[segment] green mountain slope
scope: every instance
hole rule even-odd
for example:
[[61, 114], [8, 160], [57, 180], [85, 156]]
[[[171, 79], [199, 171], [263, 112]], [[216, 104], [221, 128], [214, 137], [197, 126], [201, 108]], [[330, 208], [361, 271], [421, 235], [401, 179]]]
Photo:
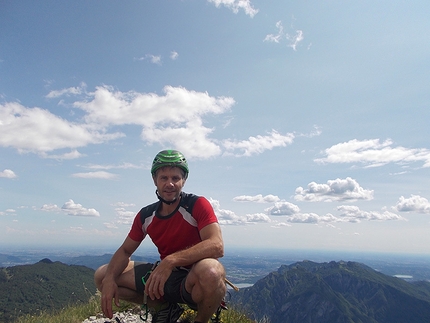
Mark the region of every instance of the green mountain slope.
[[36, 313], [40, 311], [60, 309], [67, 305], [83, 302], [88, 302], [89, 298], [95, 293], [96, 289], [93, 278], [94, 270], [83, 266], [66, 265], [59, 262], [53, 262], [48, 259], [44, 259], [37, 263], [32, 265], [24, 265], [4, 268], [0, 268], [0, 322], [11, 322], [17, 317], [24, 314]]
[[354, 262], [341, 262], [319, 263], [305, 261], [282, 267], [259, 281], [251, 287], [234, 294], [234, 302], [240, 304], [253, 314], [256, 319], [260, 319], [265, 315], [273, 322], [283, 322], [354, 323], [405, 323], [415, 323], [430, 322], [430, 284], [425, 282], [411, 284], [403, 280], [382, 274], [362, 264]]

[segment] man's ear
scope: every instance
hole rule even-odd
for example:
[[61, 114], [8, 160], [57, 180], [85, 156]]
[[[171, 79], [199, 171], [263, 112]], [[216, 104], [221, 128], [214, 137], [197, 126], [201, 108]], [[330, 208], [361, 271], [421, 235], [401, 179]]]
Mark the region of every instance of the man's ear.
[[157, 186], [156, 181], [156, 175], [154, 175], [153, 177], [152, 175], [153, 181], [155, 186]]

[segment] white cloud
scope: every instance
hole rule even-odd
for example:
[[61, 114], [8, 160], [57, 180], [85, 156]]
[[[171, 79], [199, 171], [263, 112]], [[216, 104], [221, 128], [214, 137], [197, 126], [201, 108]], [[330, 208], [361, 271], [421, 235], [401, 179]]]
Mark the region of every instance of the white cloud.
[[277, 202], [281, 199], [277, 196], [271, 195], [262, 196], [264, 195], [259, 194], [258, 195], [252, 196], [247, 196], [245, 195], [234, 197], [233, 200], [239, 202], [247, 202], [266, 203], [272, 203]]
[[133, 203], [117, 202], [113, 204], [113, 206], [121, 208], [129, 207], [133, 207], [137, 205]]
[[[262, 153], [276, 147], [284, 147], [292, 143], [295, 136], [290, 133], [283, 135], [274, 130], [265, 135], [250, 136], [247, 140], [218, 140], [211, 137], [215, 129], [205, 126], [206, 118], [228, 112], [236, 102], [230, 97], [212, 97], [206, 92], [191, 91], [181, 87], [166, 86], [163, 90], [164, 94], [115, 91], [112, 87], [101, 86], [91, 93], [82, 93], [85, 99], [78, 99], [71, 105], [84, 113], [69, 114], [69, 118], [76, 118], [69, 121], [52, 113], [46, 109], [25, 107], [17, 103], [7, 103], [0, 106], [0, 146], [14, 148], [21, 152], [37, 152], [41, 157], [61, 160], [79, 158], [83, 156], [76, 148], [94, 144], [102, 144], [108, 141], [125, 137], [125, 133], [117, 132], [122, 126], [135, 125], [141, 127], [141, 138], [147, 145], [156, 144], [165, 147], [174, 147], [182, 151], [189, 159], [198, 158], [205, 159], [220, 155], [249, 156]], [[74, 91], [60, 90], [51, 92], [50, 98], [66, 95]], [[70, 148], [70, 152], [53, 155], [52, 151]], [[102, 174], [91, 174], [95, 176], [106, 176]], [[77, 176], [90, 176], [79, 173]], [[25, 134], [21, 130], [26, 129]]]
[[277, 216], [290, 215], [297, 214], [300, 212], [300, 208], [296, 205], [289, 202], [284, 201], [282, 202], [278, 202], [272, 207], [265, 209], [265, 212], [268, 214]]
[[5, 169], [4, 171], [0, 172], [0, 178], [7, 178], [12, 179], [17, 177], [17, 176], [13, 171], [9, 169]]
[[93, 94], [93, 100], [82, 102], [76, 102], [75, 106], [87, 112], [86, 123], [108, 126], [133, 124], [143, 126], [141, 138], [150, 144], [154, 143], [167, 144], [181, 150], [190, 158], [202, 156], [201, 151], [205, 151], [204, 158], [208, 158], [221, 154], [220, 148], [208, 137], [213, 130], [203, 126], [203, 116], [211, 114], [221, 114], [229, 110], [235, 102], [232, 98], [226, 97], [211, 98], [208, 93], [202, 92], [189, 91], [181, 87], [166, 86], [164, 90], [165, 96], [160, 96], [153, 93], [143, 93], [129, 92], [125, 93], [116, 91], [108, 87], [98, 87]]
[[[249, 156], [262, 153], [266, 150], [270, 150], [276, 147], [284, 147], [292, 143], [294, 139], [294, 134], [291, 133], [284, 135], [279, 134], [276, 130], [272, 130], [272, 132], [265, 136], [259, 135], [255, 137], [251, 136], [248, 140], [235, 141], [228, 139], [223, 142], [223, 145], [227, 151], [226, 154], [232, 154], [236, 156]], [[238, 150], [241, 152], [234, 152]]]
[[340, 222], [338, 218], [329, 213], [325, 216], [321, 216], [315, 213], [298, 213], [288, 216], [286, 219], [287, 222], [294, 223], [310, 223], [314, 224], [323, 223]]
[[200, 120], [192, 120], [178, 127], [158, 127], [160, 128], [150, 127], [144, 128], [141, 136], [143, 140], [152, 143], [158, 143], [162, 145], [169, 142], [173, 144], [175, 148], [182, 152], [189, 158], [203, 158], [203, 159], [215, 156], [221, 154], [221, 149], [209, 136], [212, 130], [203, 126]]
[[375, 220], [379, 221], [394, 220], [405, 220], [397, 214], [384, 210], [382, 212], [376, 211], [365, 211], [361, 210], [356, 206], [340, 206], [336, 209], [341, 212], [340, 216], [344, 221], [351, 222], [359, 222], [362, 220], [366, 220], [370, 221]]
[[397, 147], [392, 147], [393, 143], [390, 139], [382, 142], [378, 139], [364, 140], [362, 141], [355, 139], [347, 142], [336, 144], [329, 148], [325, 149], [324, 153], [327, 157], [316, 159], [314, 160], [319, 163], [362, 163], [372, 167], [381, 166], [390, 163], [404, 163], [422, 162], [424, 163], [423, 167], [430, 167], [430, 150], [422, 148], [416, 149], [412, 149], [399, 146]]
[[427, 214], [430, 214], [430, 205], [429, 201], [425, 198], [418, 195], [411, 195], [411, 197], [409, 198], [404, 198], [402, 195], [399, 199], [395, 207], [393, 208], [400, 212], [415, 212]]
[[232, 10], [234, 13], [238, 13], [241, 9], [245, 11], [245, 13], [251, 17], [251, 18], [255, 16], [258, 12], [260, 10], [253, 8], [253, 7], [250, 0], [208, 0], [208, 2], [213, 3], [214, 3], [216, 7], [223, 5], [228, 8]]
[[62, 96], [79, 95], [85, 92], [86, 90], [86, 85], [85, 83], [81, 83], [80, 86], [76, 87], [71, 87], [60, 90], [54, 90], [49, 92], [47, 96], [46, 94], [46, 98], [57, 98]]
[[172, 60], [176, 60], [179, 56], [179, 55], [176, 51], [172, 51], [170, 55], [170, 57]]
[[119, 176], [117, 174], [113, 174], [108, 172], [102, 171], [97, 171], [97, 172], [77, 173], [73, 174], [72, 177], [80, 178], [93, 179], [115, 179]]
[[136, 212], [132, 211], [128, 211], [124, 208], [123, 207], [119, 207], [115, 209], [115, 210], [117, 217], [116, 223], [120, 224], [131, 225], [136, 215]]
[[137, 58], [134, 59], [140, 61], [149, 60], [152, 64], [162, 65], [161, 58], [161, 56], [160, 55], [146, 54], [145, 56]]
[[137, 165], [131, 163], [125, 162], [121, 163], [123, 164], [113, 165], [112, 164], [104, 165], [91, 164], [83, 166], [82, 165], [83, 168], [92, 169], [101, 169], [105, 170], [116, 169], [139, 169], [143, 168], [143, 166]]
[[357, 181], [349, 177], [345, 179], [328, 180], [326, 184], [320, 184], [313, 182], [309, 183], [306, 189], [299, 187], [296, 189], [294, 198], [298, 201], [308, 201], [312, 202], [331, 201], [358, 200], [372, 200], [374, 191], [364, 189], [359, 185]]
[[[94, 130], [91, 126], [84, 124], [76, 124], [63, 119], [46, 110], [38, 108], [27, 108], [17, 103], [7, 103], [0, 106], [0, 146], [17, 148], [20, 152], [34, 152], [42, 154], [57, 149], [83, 147], [89, 144], [94, 144], [118, 138], [124, 135], [118, 133], [106, 134], [101, 131]], [[25, 128], [25, 132], [21, 131]]]
[[271, 221], [270, 217], [263, 213], [256, 213], [254, 214], [247, 214], [246, 217], [246, 222], [249, 223], [270, 223]]
[[61, 209], [69, 215], [74, 216], [100, 217], [100, 213], [93, 208], [88, 209], [83, 207], [81, 204], [77, 204], [71, 199], [68, 200], [62, 207]]
[[106, 228], [111, 229], [116, 229], [118, 228], [114, 223], [104, 222], [106, 223], [102, 223], [104, 224]]
[[41, 208], [42, 211], [51, 212], [59, 212], [61, 211], [61, 207], [60, 209], [56, 204], [44, 204]]
[[304, 34], [302, 30], [295, 30], [295, 34], [293, 35], [287, 34], [289, 33], [284, 33], [284, 28], [282, 24], [282, 21], [278, 21], [276, 24], [277, 32], [276, 34], [267, 34], [264, 39], [265, 42], [269, 42], [280, 43], [285, 38], [288, 42], [288, 47], [290, 47], [295, 51], [297, 50], [297, 46], [298, 46], [300, 42], [304, 40]]
[[72, 151], [60, 155], [52, 154], [48, 154], [44, 152], [41, 152], [40, 155], [41, 157], [49, 159], [64, 160], [68, 160], [80, 158], [84, 156], [86, 156], [85, 155], [76, 150], [72, 150]]
[[297, 47], [300, 42], [304, 39], [303, 32], [302, 30], [296, 30], [296, 34], [295, 35], [291, 35], [287, 34], [286, 35], [287, 40], [290, 42], [288, 46], [292, 48], [295, 52], [297, 49]]
[[266, 35], [264, 41], [273, 42], [279, 43], [284, 34], [283, 30], [282, 21], [278, 21], [276, 24], [276, 28], [278, 29], [278, 33], [276, 34], [270, 34]]
[[232, 211], [221, 208], [219, 201], [210, 198], [209, 201], [211, 204], [218, 219], [218, 222], [222, 225], [240, 225], [258, 223], [265, 222], [271, 222], [271, 219], [265, 214], [261, 213], [249, 214], [242, 216], [237, 215]]

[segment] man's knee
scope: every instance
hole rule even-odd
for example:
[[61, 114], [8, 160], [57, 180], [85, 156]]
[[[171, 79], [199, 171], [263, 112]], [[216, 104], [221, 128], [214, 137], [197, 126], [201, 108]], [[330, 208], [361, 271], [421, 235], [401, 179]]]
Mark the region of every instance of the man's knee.
[[214, 286], [219, 285], [224, 285], [225, 274], [225, 270], [222, 264], [218, 260], [214, 259], [205, 259], [197, 263], [196, 263], [194, 268], [195, 272], [194, 272], [200, 282], [204, 282], [204, 285]]
[[94, 275], [94, 279], [97, 289], [98, 287], [99, 291], [102, 284], [103, 278], [105, 277], [106, 271], [108, 265], [106, 264], [101, 266], [95, 271]]

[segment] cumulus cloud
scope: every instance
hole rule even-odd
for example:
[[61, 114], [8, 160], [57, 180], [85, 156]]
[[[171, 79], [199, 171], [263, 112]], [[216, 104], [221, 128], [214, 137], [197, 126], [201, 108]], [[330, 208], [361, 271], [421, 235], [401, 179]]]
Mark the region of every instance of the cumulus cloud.
[[115, 209], [117, 221], [116, 219], [116, 223], [120, 224], [131, 225], [133, 222], [135, 215], [136, 217], [136, 212], [132, 211], [129, 211], [122, 207], [119, 207], [115, 208]]
[[88, 209], [83, 207], [81, 204], [77, 204], [71, 199], [68, 200], [62, 207], [61, 209], [69, 215], [74, 216], [98, 217], [99, 217], [100, 213], [93, 208]]
[[393, 147], [393, 142], [389, 139], [382, 142], [379, 139], [363, 140], [362, 141], [354, 139], [347, 142], [337, 144], [324, 150], [325, 157], [317, 159], [315, 159], [315, 162], [322, 163], [362, 163], [369, 167], [373, 167], [382, 166], [391, 163], [407, 164], [417, 162], [423, 162], [423, 167], [430, 167], [430, 150], [422, 148], [418, 148], [412, 149], [399, 146], [397, 147]]
[[340, 220], [336, 217], [329, 213], [325, 215], [321, 216], [315, 213], [299, 213], [288, 216], [287, 215], [286, 221], [290, 223], [312, 223], [310, 224], [326, 223], [339, 222]]
[[362, 220], [372, 221], [377, 220], [377, 221], [398, 220], [404, 220], [404, 218], [397, 214], [384, 210], [380, 212], [378, 211], [366, 211], [360, 210], [358, 206], [346, 206], [345, 205], [337, 207], [337, 210], [341, 213], [340, 216], [343, 221], [352, 222], [359, 222]]
[[259, 194], [254, 196], [249, 196], [245, 195], [234, 197], [233, 200], [239, 202], [247, 202], [266, 203], [272, 203], [277, 202], [281, 199], [277, 196], [271, 195], [262, 196], [264, 195]]
[[113, 174], [108, 172], [102, 171], [98, 171], [96, 172], [78, 173], [72, 174], [72, 177], [80, 178], [93, 179], [115, 179], [119, 176], [117, 174]]
[[[106, 134], [102, 131], [93, 130], [91, 126], [84, 124], [78, 124], [68, 121], [53, 114], [47, 110], [39, 108], [27, 108], [17, 103], [7, 103], [0, 106], [0, 146], [5, 147], [12, 147], [21, 152], [34, 152], [43, 154], [57, 149], [83, 147], [89, 144], [97, 144], [124, 136], [119, 133]], [[21, 131], [25, 128], [25, 132]]]
[[296, 189], [294, 199], [298, 201], [308, 201], [312, 202], [331, 201], [358, 200], [372, 200], [374, 191], [365, 189], [360, 186], [357, 181], [349, 177], [345, 179], [328, 180], [326, 184], [320, 184], [313, 182], [309, 183], [306, 189], [299, 187]]
[[[93, 144], [102, 144], [125, 137], [125, 133], [117, 131], [123, 127], [133, 125], [141, 128], [140, 138], [146, 145], [158, 144], [164, 147], [174, 147], [182, 151], [189, 159], [198, 158], [206, 159], [224, 154], [239, 157], [260, 154], [267, 150], [292, 144], [295, 136], [291, 133], [281, 134], [274, 130], [265, 135], [250, 136], [247, 140], [216, 139], [212, 138], [215, 128], [206, 126], [207, 118], [229, 112], [235, 103], [233, 98], [224, 96], [212, 97], [206, 92], [191, 91], [181, 87], [165, 86], [162, 94], [118, 91], [108, 86], [99, 86], [92, 92], [84, 92], [84, 87], [80, 90], [72, 88], [49, 92], [49, 99], [76, 94], [80, 98], [75, 98], [70, 106], [81, 111], [68, 114], [68, 119], [58, 116], [46, 109], [25, 107], [18, 103], [6, 103], [0, 106], [0, 146], [14, 148], [21, 152], [31, 152], [39, 154], [42, 158], [67, 159], [75, 159], [84, 156], [76, 149]], [[70, 152], [58, 154], [53, 151], [70, 148]], [[87, 176], [81, 173], [77, 176]], [[25, 134], [21, 130], [26, 129]]]
[[231, 210], [222, 209], [218, 200], [210, 199], [209, 200], [212, 206], [220, 224], [223, 225], [240, 225], [258, 223], [262, 223], [271, 222], [271, 219], [265, 214], [261, 213], [249, 214], [242, 216], [237, 215]]
[[426, 214], [430, 214], [430, 205], [429, 201], [425, 198], [418, 195], [411, 195], [411, 197], [410, 198], [406, 198], [402, 196], [399, 199], [397, 203], [394, 208], [396, 210], [400, 212], [414, 212]]
[[278, 216], [289, 215], [297, 214], [300, 212], [300, 208], [296, 205], [289, 202], [284, 201], [282, 202], [276, 202], [275, 205], [266, 209], [265, 210], [266, 213], [272, 215]]
[[42, 211], [51, 212], [59, 212], [61, 211], [61, 207], [60, 209], [56, 204], [44, 204], [41, 208]]
[[265, 136], [259, 135], [255, 137], [252, 136], [247, 139], [249, 140], [236, 141], [228, 139], [223, 142], [223, 146], [225, 147], [226, 151], [226, 155], [231, 154], [235, 156], [249, 156], [257, 154], [260, 154], [266, 150], [270, 150], [276, 147], [284, 147], [293, 143], [294, 138], [294, 134], [290, 133], [283, 135], [274, 130], [272, 130], [269, 134]]
[[208, 0], [208, 2], [213, 3], [214, 3], [216, 7], [223, 5], [228, 8], [231, 9], [236, 15], [239, 11], [240, 10], [244, 10], [244, 12], [252, 18], [253, 17], [257, 14], [259, 10], [254, 8], [252, 5], [250, 0]]
[[9, 169], [6, 169], [1, 172], [0, 173], [0, 178], [7, 178], [12, 179], [17, 177], [17, 176], [13, 171]]
[[229, 110], [235, 102], [231, 97], [222, 97], [214, 98], [203, 92], [189, 91], [181, 87], [166, 86], [164, 90], [165, 96], [160, 96], [153, 93], [143, 93], [131, 92], [123, 93], [108, 87], [98, 87], [93, 95], [93, 100], [88, 101], [76, 102], [75, 106], [80, 108], [87, 113], [86, 119], [87, 123], [107, 126], [124, 125], [132, 124], [142, 126], [141, 138], [149, 144], [156, 143], [173, 146], [181, 150], [190, 158], [202, 156], [201, 151], [205, 151], [204, 158], [208, 158], [221, 154], [221, 149], [209, 136], [213, 130], [203, 125], [203, 117], [207, 115], [215, 115], [224, 113]]

